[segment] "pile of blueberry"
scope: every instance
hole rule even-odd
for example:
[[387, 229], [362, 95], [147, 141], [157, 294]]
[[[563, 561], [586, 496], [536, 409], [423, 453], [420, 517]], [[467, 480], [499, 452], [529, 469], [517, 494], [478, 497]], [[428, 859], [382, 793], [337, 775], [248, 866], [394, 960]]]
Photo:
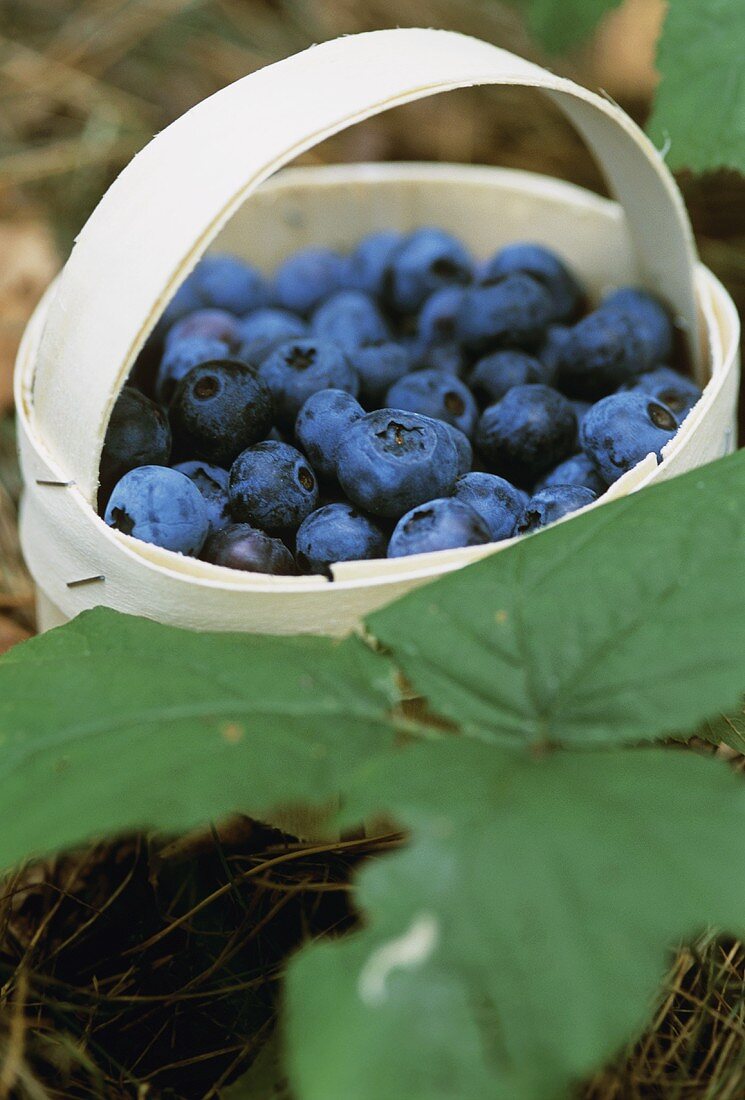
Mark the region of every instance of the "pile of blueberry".
[[399, 556], [499, 541], [543, 526], [589, 503], [651, 451], [658, 455], [701, 394], [696, 384], [671, 366], [676, 352], [670, 313], [653, 295], [634, 288], [617, 289], [588, 313], [585, 292], [564, 261], [543, 246], [516, 242], [478, 265], [459, 241], [439, 228], [423, 228], [407, 235], [386, 231], [371, 234], [349, 255], [314, 246], [285, 259], [271, 281], [234, 256], [205, 257], [172, 299], [114, 408], [100, 464], [100, 508], [108, 525], [144, 541], [223, 566], [273, 574], [326, 573], [333, 562]]

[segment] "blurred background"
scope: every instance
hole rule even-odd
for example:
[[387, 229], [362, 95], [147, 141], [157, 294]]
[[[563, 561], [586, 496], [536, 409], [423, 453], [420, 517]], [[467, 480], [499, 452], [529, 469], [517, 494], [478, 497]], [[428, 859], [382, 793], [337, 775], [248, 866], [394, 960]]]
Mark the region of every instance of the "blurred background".
[[[12, 365], [20, 334], [38, 297], [70, 249], [75, 234], [117, 173], [151, 136], [199, 100], [246, 73], [315, 43], [341, 34], [400, 25], [450, 28], [481, 37], [539, 62], [613, 97], [643, 125], [658, 81], [654, 65], [655, 45], [666, 8], [664, 0], [626, 0], [604, 17], [589, 39], [562, 55], [545, 55], [524, 23], [524, 0], [163, 0], [0, 0], [0, 515], [0, 651], [30, 630], [29, 591], [14, 541], [13, 503], [17, 490], [10, 393]], [[537, 95], [516, 90], [477, 90], [454, 93], [389, 112], [321, 145], [304, 159], [316, 161], [433, 159], [500, 164], [543, 171], [603, 191], [603, 183], [588, 153], [558, 113]], [[720, 171], [701, 176], [678, 173], [704, 259], [726, 283], [742, 311], [745, 307], [745, 182], [733, 172]], [[570, 23], [578, 4], [555, 2]], [[247, 119], [235, 142], [251, 141], [251, 119]]]

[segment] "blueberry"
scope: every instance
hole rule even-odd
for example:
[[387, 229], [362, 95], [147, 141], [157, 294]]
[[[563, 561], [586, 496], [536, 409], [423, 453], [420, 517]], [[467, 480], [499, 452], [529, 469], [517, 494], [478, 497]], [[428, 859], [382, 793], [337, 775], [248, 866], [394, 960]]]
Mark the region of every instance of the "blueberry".
[[114, 406], [109, 422], [101, 457], [99, 474], [101, 502], [106, 499], [114, 486], [124, 474], [138, 466], [150, 465], [159, 466], [167, 464], [171, 450], [171, 433], [167, 418], [161, 408], [137, 390], [124, 386]]
[[514, 273], [492, 285], [471, 287], [464, 296], [459, 316], [459, 329], [461, 338], [466, 347], [478, 355], [506, 347], [533, 350], [541, 344], [553, 315], [553, 300], [545, 287], [530, 276], [522, 273]]
[[184, 316], [169, 329], [165, 339], [165, 348], [169, 349], [178, 342], [198, 338], [222, 340], [234, 351], [240, 344], [240, 330], [238, 318], [226, 311], [218, 309], [203, 308]]
[[567, 332], [559, 354], [558, 384], [569, 396], [594, 400], [607, 395], [646, 369], [647, 364], [643, 345], [633, 323], [627, 315], [619, 311], [599, 309], [589, 314]]
[[452, 497], [435, 499], [413, 508], [400, 519], [393, 532], [388, 547], [388, 557], [393, 558], [429, 552], [484, 544], [490, 542], [490, 533], [485, 521], [470, 505], [458, 499]]
[[269, 289], [262, 275], [246, 262], [232, 255], [219, 254], [205, 256], [196, 267], [193, 277], [202, 299], [206, 306], [228, 311], [239, 316], [267, 304], [269, 297]]
[[414, 369], [433, 369], [446, 372], [457, 377], [463, 377], [467, 369], [468, 359], [462, 347], [457, 342], [439, 343], [425, 345], [416, 340], [410, 344]]
[[459, 477], [467, 473], [471, 470], [473, 463], [473, 449], [470, 441], [464, 433], [453, 425], [446, 422], [442, 422], [448, 430], [455, 446], [458, 458], [457, 473]]
[[296, 252], [285, 260], [276, 271], [274, 282], [274, 292], [277, 305], [303, 315], [309, 314], [323, 301], [344, 285], [348, 265], [344, 258], [329, 248], [319, 247], [309, 247]]
[[571, 328], [565, 325], [552, 324], [548, 328], [543, 342], [536, 354], [542, 364], [547, 384], [554, 385], [558, 374], [565, 345]]
[[396, 251], [401, 246], [402, 236], [398, 231], [384, 230], [372, 233], [362, 239], [351, 255], [348, 262], [347, 283], [349, 287], [361, 290], [374, 297], [380, 297], [383, 291], [386, 272]]
[[386, 281], [386, 292], [392, 308], [401, 315], [416, 312], [434, 292], [444, 287], [469, 283], [472, 277], [472, 261], [465, 247], [449, 233], [437, 228], [422, 228], [411, 233], [401, 244], [392, 257]]
[[210, 535], [228, 525], [230, 521], [229, 498], [228, 494], [229, 472], [223, 468], [199, 461], [187, 461], [172, 467], [185, 475], [196, 485], [203, 497], [206, 504]]
[[597, 494], [587, 487], [572, 485], [550, 485], [535, 493], [526, 507], [517, 527], [518, 532], [522, 534], [530, 532], [554, 522], [566, 515], [588, 505], [596, 499]]
[[670, 359], [674, 344], [674, 335], [672, 319], [666, 307], [655, 296], [641, 289], [625, 286], [604, 298], [600, 308], [604, 311], [618, 312], [629, 318], [644, 349], [647, 366], [650, 367]]
[[546, 373], [540, 361], [524, 352], [513, 350], [502, 350], [481, 358], [475, 365], [469, 379], [469, 387], [481, 405], [486, 406], [500, 400], [512, 386], [546, 382]]
[[451, 374], [435, 370], [420, 370], [401, 379], [392, 386], [386, 395], [385, 404], [390, 408], [403, 409], [444, 421], [454, 426], [468, 436], [472, 435], [478, 418], [478, 409], [474, 398], [467, 386]]
[[387, 541], [385, 534], [374, 522], [348, 503], [331, 503], [315, 511], [304, 520], [297, 532], [296, 541], [296, 555], [298, 564], [304, 572], [319, 573], [330, 576], [330, 565], [335, 562], [380, 558], [385, 556]]
[[204, 560], [219, 566], [251, 572], [279, 575], [294, 575], [298, 572], [292, 554], [281, 540], [270, 536], [246, 523], [235, 523], [211, 535], [206, 542], [201, 555]]
[[364, 415], [364, 410], [355, 397], [345, 391], [334, 389], [325, 389], [311, 395], [303, 405], [296, 420], [295, 434], [318, 476], [328, 479], [335, 477], [337, 453], [340, 442], [350, 425]]
[[355, 349], [350, 358], [359, 376], [360, 392], [360, 399], [369, 408], [380, 404], [390, 386], [412, 370], [413, 364], [409, 350], [400, 343], [386, 341], [379, 344], [373, 344]]
[[265, 437], [271, 428], [273, 417], [273, 402], [269, 390], [251, 367], [236, 360], [222, 359], [201, 364], [191, 369], [177, 386], [169, 411], [175, 440], [182, 454], [192, 455], [205, 461], [227, 468], [242, 450]]
[[545, 385], [533, 384], [512, 387], [500, 401], [485, 410], [479, 422], [475, 445], [492, 471], [520, 485], [528, 485], [569, 454], [575, 443], [577, 425], [575, 413], [569, 401], [556, 391]]
[[482, 518], [488, 527], [491, 541], [500, 541], [511, 537], [515, 532], [516, 525], [524, 510], [525, 504], [524, 494], [504, 478], [489, 473], [473, 472], [459, 478], [455, 483], [454, 497], [471, 506]]
[[194, 366], [211, 360], [227, 358], [230, 354], [229, 344], [215, 338], [194, 337], [177, 341], [165, 350], [157, 372], [155, 386], [156, 397], [163, 405], [168, 405], [179, 382]]
[[417, 324], [417, 335], [422, 348], [440, 344], [452, 344], [458, 337], [458, 316], [462, 303], [464, 288], [456, 286], [450, 286], [437, 291], [429, 297], [422, 307]]
[[447, 426], [433, 419], [413, 413], [392, 409], [380, 409], [365, 416], [351, 425], [342, 439], [337, 454], [337, 476], [348, 498], [364, 510], [380, 516], [398, 517], [411, 508], [428, 500], [451, 492], [458, 473], [459, 458], [457, 449]]
[[691, 379], [668, 367], [662, 366], [640, 375], [631, 382], [620, 388], [624, 390], [638, 391], [648, 394], [669, 408], [680, 423], [700, 398], [702, 391]]
[[252, 364], [258, 365], [282, 344], [288, 341], [306, 337], [308, 329], [306, 323], [297, 315], [287, 310], [276, 308], [261, 308], [245, 316], [240, 322], [240, 333], [241, 337], [240, 358]]
[[583, 449], [593, 462], [604, 480], [610, 485], [649, 454], [654, 453], [660, 460], [662, 447], [675, 435], [678, 426], [675, 416], [668, 407], [641, 391], [613, 394], [593, 405], [583, 420], [580, 436]]
[[316, 338], [333, 341], [346, 351], [351, 352], [360, 347], [371, 344], [381, 343], [390, 339], [388, 326], [376, 304], [370, 296], [359, 290], [342, 290], [334, 294], [320, 305], [313, 315], [312, 324], [312, 332]]
[[145, 542], [187, 555], [197, 556], [208, 534], [209, 524], [206, 505], [200, 491], [186, 475], [176, 470], [157, 465], [143, 465], [125, 474], [114, 487], [105, 512], [105, 522], [112, 528]]
[[230, 500], [232, 513], [236, 520], [250, 523], [266, 530], [294, 529], [317, 507], [318, 489], [316, 477], [304, 455], [286, 443], [265, 441], [242, 451], [230, 470]]
[[586, 454], [578, 453], [560, 463], [536, 484], [536, 491], [551, 486], [577, 486], [587, 488], [599, 495], [605, 492], [607, 486], [598, 473], [594, 464]]
[[559, 257], [552, 251], [544, 246], [532, 243], [513, 243], [501, 249], [484, 266], [479, 281], [485, 285], [494, 284], [512, 273], [523, 272], [544, 285], [552, 297], [554, 308], [552, 320], [563, 321], [574, 319], [581, 307], [584, 297], [584, 292], [572, 273]]
[[359, 378], [346, 353], [333, 342], [321, 340], [307, 339], [289, 342], [281, 345], [259, 366], [259, 376], [271, 391], [278, 420], [287, 425], [293, 424], [301, 407], [310, 396], [322, 389], [331, 388], [344, 390], [356, 397], [359, 390]]

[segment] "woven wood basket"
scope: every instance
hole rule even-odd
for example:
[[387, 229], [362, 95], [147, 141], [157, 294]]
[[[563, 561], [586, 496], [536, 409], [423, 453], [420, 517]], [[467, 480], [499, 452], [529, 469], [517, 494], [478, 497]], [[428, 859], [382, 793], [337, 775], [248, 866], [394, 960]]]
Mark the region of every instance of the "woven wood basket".
[[[207, 248], [234, 250], [268, 272], [297, 247], [316, 242], [348, 249], [368, 230], [437, 224], [458, 234], [479, 258], [516, 239], [540, 240], [568, 258], [595, 297], [614, 284], [637, 283], [662, 294], [676, 314], [704, 395], [665, 450], [660, 465], [652, 454], [611, 488], [598, 504], [712, 460], [732, 449], [738, 377], [738, 319], [732, 302], [714, 276], [698, 262], [682, 198], [654, 146], [616, 105], [513, 55], [475, 39], [443, 31], [390, 29], [327, 42], [240, 80], [195, 107], [151, 141], [109, 189], [78, 238], [68, 263], [30, 321], [16, 366], [16, 392], [24, 488], [21, 529], [24, 552], [37, 586], [40, 629], [47, 629], [98, 603], [188, 628], [291, 634], [301, 632], [343, 634], [364, 615], [440, 574], [503, 548], [508, 543], [389, 560], [338, 565], [333, 583], [321, 577], [283, 578], [230, 571], [139, 542], [108, 528], [94, 511], [100, 454], [112, 406], [143, 343], [166, 303]], [[548, 177], [502, 169], [439, 164], [387, 164], [277, 170], [331, 134], [388, 108], [448, 90], [475, 85], [519, 85], [540, 89], [565, 113], [595, 155], [616, 202]]]

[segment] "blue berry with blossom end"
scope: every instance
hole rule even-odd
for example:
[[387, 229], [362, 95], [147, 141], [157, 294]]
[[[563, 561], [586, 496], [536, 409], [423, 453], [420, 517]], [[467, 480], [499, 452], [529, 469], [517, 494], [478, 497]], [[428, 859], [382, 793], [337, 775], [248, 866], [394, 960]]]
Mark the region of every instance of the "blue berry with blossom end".
[[269, 300], [269, 288], [263, 276], [249, 264], [235, 256], [224, 254], [205, 256], [196, 267], [193, 277], [204, 305], [228, 311], [239, 316], [267, 304]]
[[178, 463], [173, 468], [189, 477], [202, 494], [207, 510], [210, 534], [212, 534], [228, 525], [231, 521], [228, 490], [229, 482], [228, 470], [197, 460]]
[[163, 466], [147, 465], [132, 470], [125, 474], [113, 489], [105, 513], [105, 522], [114, 529], [145, 542], [186, 555], [197, 556], [201, 550], [209, 530], [207, 508], [199, 490], [185, 474]]
[[620, 389], [647, 393], [672, 411], [680, 424], [703, 393], [693, 380], [666, 366], [662, 366], [640, 375]]
[[449, 344], [458, 339], [458, 317], [464, 294], [464, 288], [459, 286], [448, 286], [436, 292], [427, 299], [420, 312], [417, 324], [417, 334], [420, 345], [424, 348], [434, 345]]
[[460, 337], [465, 346], [475, 354], [482, 355], [501, 348], [517, 348], [531, 351], [541, 345], [553, 316], [553, 300], [548, 290], [529, 275], [517, 271], [494, 284], [474, 286], [464, 294], [459, 316]]
[[346, 284], [350, 287], [363, 291], [378, 299], [383, 293], [386, 276], [394, 254], [401, 245], [403, 238], [401, 233], [391, 230], [383, 230], [369, 234], [361, 240], [350, 256], [346, 276]]
[[394, 310], [402, 315], [416, 312], [433, 293], [445, 287], [456, 285], [465, 285], [471, 281], [473, 267], [471, 258], [465, 247], [452, 235], [438, 228], [422, 228], [410, 234], [402, 243], [393, 256], [388, 271], [386, 289], [389, 303]]
[[333, 250], [323, 247], [309, 247], [296, 252], [285, 260], [277, 269], [274, 280], [274, 294], [276, 305], [305, 316], [311, 313], [324, 301], [345, 284], [347, 271], [347, 261]]
[[291, 340], [304, 338], [308, 332], [308, 325], [297, 315], [285, 309], [265, 307], [255, 311], [242, 318], [239, 324], [241, 341], [239, 357], [245, 361], [254, 365], [259, 365], [281, 345]]
[[544, 286], [550, 294], [554, 304], [552, 321], [569, 321], [575, 318], [582, 305], [585, 295], [582, 288], [567, 266], [556, 253], [542, 245], [528, 242], [517, 242], [505, 246], [487, 262], [481, 272], [479, 281], [486, 285], [497, 282], [509, 275], [520, 272], [530, 276]]
[[386, 396], [385, 403], [387, 407], [403, 409], [444, 421], [459, 429], [467, 436], [472, 436], [478, 416], [478, 408], [471, 392], [465, 384], [449, 373], [435, 370], [420, 370], [401, 379], [391, 387]]
[[235, 519], [269, 531], [294, 529], [316, 508], [318, 500], [318, 486], [316, 477], [306, 457], [288, 443], [265, 441], [248, 448], [240, 454], [231, 468], [229, 488], [231, 512]]
[[605, 297], [600, 307], [602, 311], [619, 313], [627, 317], [632, 323], [635, 333], [643, 348], [647, 368], [669, 360], [673, 352], [674, 342], [674, 331], [671, 315], [663, 303], [653, 295], [641, 288], [623, 287]]
[[329, 297], [314, 313], [312, 321], [312, 331], [316, 338], [333, 341], [348, 352], [353, 352], [357, 348], [372, 344], [379, 344], [391, 339], [388, 326], [376, 304], [370, 296], [359, 290], [342, 290]]
[[458, 451], [446, 424], [418, 414], [394, 409], [380, 409], [366, 415], [352, 424], [341, 440], [337, 454], [337, 477], [348, 498], [366, 512], [379, 516], [398, 517], [419, 503], [451, 493], [459, 468]]
[[475, 440], [477, 448], [491, 471], [521, 486], [529, 485], [572, 452], [575, 445], [577, 426], [575, 413], [569, 401], [556, 391], [541, 383], [512, 387], [500, 401], [485, 410], [479, 422]]
[[394, 558], [430, 552], [485, 544], [490, 541], [490, 532], [483, 518], [468, 504], [454, 497], [434, 499], [410, 510], [398, 522], [391, 536], [388, 548], [388, 558]]
[[489, 528], [490, 541], [499, 541], [512, 537], [525, 506], [524, 494], [507, 480], [499, 476], [483, 472], [472, 472], [458, 478], [456, 482], [453, 495], [476, 510]]
[[237, 570], [275, 575], [297, 575], [298, 571], [292, 554], [285, 544], [278, 538], [273, 537], [247, 523], [234, 523], [212, 534], [205, 544], [201, 555], [204, 560], [216, 565]]
[[292, 341], [281, 345], [259, 366], [259, 376], [272, 393], [278, 421], [288, 426], [293, 425], [300, 409], [311, 395], [326, 388], [342, 389], [356, 397], [359, 391], [359, 378], [347, 354], [337, 345], [329, 340], [311, 339]]
[[552, 485], [539, 490], [530, 499], [517, 526], [518, 533], [525, 534], [550, 524], [577, 510], [590, 504], [596, 499], [596, 493], [587, 487], [564, 485]]
[[203, 363], [191, 369], [179, 383], [169, 408], [169, 413], [174, 436], [180, 454], [193, 456], [226, 469], [243, 449], [267, 436], [273, 421], [273, 403], [270, 391], [250, 366], [236, 360], [221, 359]]
[[304, 520], [297, 532], [296, 539], [296, 556], [298, 564], [304, 572], [330, 575], [330, 565], [334, 563], [384, 557], [386, 553], [387, 539], [380, 527], [351, 504], [340, 502], [326, 505], [315, 511]]
[[563, 461], [535, 484], [536, 491], [548, 487], [561, 485], [587, 488], [599, 495], [605, 492], [607, 486], [598, 472], [596, 466], [586, 454], [580, 452]]
[[106, 434], [99, 467], [100, 493], [101, 502], [107, 498], [113, 487], [125, 473], [136, 467], [145, 465], [164, 466], [168, 463], [171, 451], [172, 438], [168, 420], [162, 408], [133, 387], [124, 386], [113, 408]]
[[669, 408], [644, 392], [633, 391], [611, 395], [596, 403], [584, 417], [580, 431], [580, 440], [584, 451], [590, 458], [607, 484], [611, 484], [652, 452], [660, 460], [662, 448], [674, 437], [678, 427], [677, 419]]
[[509, 349], [495, 352], [482, 358], [476, 363], [468, 380], [470, 389], [481, 405], [486, 406], [499, 401], [513, 386], [547, 382], [546, 372], [538, 359], [524, 352]]
[[583, 318], [562, 337], [558, 355], [558, 384], [568, 396], [594, 401], [609, 394], [648, 368], [647, 356], [642, 339], [630, 317], [625, 312], [600, 308]]
[[240, 329], [238, 318], [223, 309], [203, 308], [183, 316], [169, 329], [165, 339], [165, 350], [169, 349], [181, 341], [190, 341], [197, 338], [219, 340], [225, 343], [232, 350], [237, 349], [241, 342]]
[[156, 376], [155, 391], [158, 401], [167, 406], [172, 398], [178, 383], [193, 367], [212, 360], [230, 358], [230, 349], [228, 343], [215, 338], [194, 337], [177, 341], [164, 351]]
[[351, 424], [364, 417], [364, 410], [357, 400], [348, 392], [336, 389], [325, 389], [311, 395], [303, 405], [296, 420], [295, 434], [303, 450], [308, 457], [314, 470], [323, 478], [332, 479], [336, 476], [337, 453], [341, 440]]

